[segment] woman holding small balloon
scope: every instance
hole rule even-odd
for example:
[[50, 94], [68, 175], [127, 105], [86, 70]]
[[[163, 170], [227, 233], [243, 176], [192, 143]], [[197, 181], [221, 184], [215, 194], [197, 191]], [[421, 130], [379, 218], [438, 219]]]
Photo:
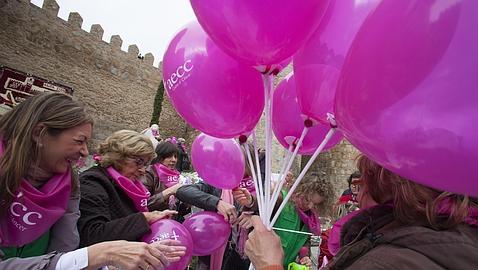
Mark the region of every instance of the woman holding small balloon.
[[178, 247], [176, 240], [152, 244], [122, 241], [112, 241], [99, 243], [83, 248], [75, 250], [79, 244], [77, 221], [80, 215], [78, 207], [79, 199], [79, 184], [71, 166], [80, 158], [88, 155], [87, 143], [91, 136], [93, 120], [86, 112], [84, 107], [67, 95], [58, 93], [44, 93], [27, 99], [2, 116], [0, 120], [0, 254], [0, 268], [5, 270], [22, 269], [60, 270], [65, 269], [97, 269], [113, 262], [123, 269], [153, 268], [162, 269], [170, 262], [178, 261], [184, 252], [184, 247]]
[[80, 206], [82, 214], [78, 223], [80, 235], [80, 244], [83, 246], [110, 240], [123, 240], [138, 241], [143, 236], [151, 231], [150, 225], [156, 221], [175, 215], [176, 211], [166, 210], [149, 212], [148, 205], [149, 191], [145, 188], [140, 179], [144, 176], [147, 167], [152, 159], [156, 156], [151, 140], [147, 137], [134, 131], [121, 130], [112, 134], [99, 145], [98, 160], [99, 164], [80, 174], [80, 180], [82, 187]]

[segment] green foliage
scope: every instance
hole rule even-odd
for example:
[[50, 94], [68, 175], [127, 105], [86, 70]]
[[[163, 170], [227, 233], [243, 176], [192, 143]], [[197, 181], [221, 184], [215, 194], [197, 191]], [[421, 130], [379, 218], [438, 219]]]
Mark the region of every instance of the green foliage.
[[150, 126], [153, 124], [159, 124], [159, 119], [162, 109], [162, 105], [164, 98], [164, 92], [165, 90], [164, 85], [162, 79], [158, 87], [154, 102], [153, 109], [152, 117], [150, 122]]

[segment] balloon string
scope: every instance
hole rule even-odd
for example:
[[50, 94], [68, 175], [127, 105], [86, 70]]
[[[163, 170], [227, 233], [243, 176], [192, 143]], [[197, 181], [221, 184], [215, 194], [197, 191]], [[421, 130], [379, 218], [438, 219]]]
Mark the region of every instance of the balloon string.
[[[268, 200], [269, 207], [266, 209], [269, 209], [267, 213], [267, 220], [269, 220], [272, 215], [272, 210], [274, 207], [278, 199], [278, 197], [285, 181], [285, 175], [281, 175], [279, 179], [280, 179], [280, 181], [278, 185], [274, 191], [274, 193], [271, 200], [269, 202]], [[289, 171], [296, 156], [300, 147], [302, 146], [303, 141], [309, 130], [309, 128], [304, 126], [303, 130], [292, 155], [288, 163], [285, 171]]]
[[305, 166], [284, 199], [278, 209], [269, 225], [269, 230], [272, 226], [273, 227], [285, 205], [289, 200], [291, 196], [296, 189], [299, 184], [302, 180], [306, 173], [312, 165], [315, 160], [317, 157], [322, 151], [331, 138], [334, 134], [336, 130], [336, 128], [331, 128], [326, 135], [324, 139]]
[[[247, 161], [248, 161], [252, 177], [254, 182], [254, 186], [256, 191], [256, 197], [258, 193], [259, 195], [259, 188], [257, 176], [255, 168], [254, 170], [253, 162], [249, 147], [246, 142], [243, 145], [244, 149], [247, 154]], [[263, 214], [263, 207], [262, 200], [257, 199], [258, 206], [259, 210], [259, 215], [262, 216]]]
[[[257, 144], [257, 140], [255, 130], [252, 133], [254, 150], [256, 166], [259, 190], [256, 191], [256, 195], [258, 202], [262, 201], [260, 202], [263, 207], [263, 212], [264, 210], [264, 203], [265, 205], [264, 198], [264, 191], [262, 177], [260, 165], [258, 149]], [[266, 224], [265, 214], [264, 216], [260, 215], [261, 218], [264, 224]]]
[[272, 146], [271, 148], [272, 134], [272, 129], [271, 124], [272, 120], [271, 118], [273, 109], [272, 104], [273, 80], [272, 81], [273, 76], [269, 75], [262, 75], [264, 86], [265, 98], [265, 116], [266, 120], [265, 131], [265, 135], [266, 153], [265, 151], [266, 159], [266, 164], [265, 168], [266, 172], [265, 178], [265, 192], [264, 196], [266, 219], [267, 223], [264, 225], [268, 224], [269, 220], [267, 213], [269, 213], [269, 203], [271, 196], [271, 175], [272, 171], [271, 156]]

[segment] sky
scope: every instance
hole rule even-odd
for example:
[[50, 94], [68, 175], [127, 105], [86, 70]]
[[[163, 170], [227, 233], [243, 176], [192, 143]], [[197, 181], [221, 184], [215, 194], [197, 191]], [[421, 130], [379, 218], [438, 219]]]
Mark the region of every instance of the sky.
[[[127, 51], [129, 45], [136, 44], [143, 55], [149, 52], [153, 53], [156, 67], [161, 60], [166, 49], [170, 41], [174, 36], [185, 24], [196, 19], [190, 4], [188, 0], [75, 0], [56, 0], [60, 7], [58, 16], [66, 21], [70, 12], [78, 12], [83, 19], [82, 29], [89, 31], [92, 24], [100, 24], [104, 30], [103, 40], [109, 42], [111, 35], [120, 35], [123, 41], [122, 50]], [[41, 6], [44, 0], [30, 0], [33, 4]]]

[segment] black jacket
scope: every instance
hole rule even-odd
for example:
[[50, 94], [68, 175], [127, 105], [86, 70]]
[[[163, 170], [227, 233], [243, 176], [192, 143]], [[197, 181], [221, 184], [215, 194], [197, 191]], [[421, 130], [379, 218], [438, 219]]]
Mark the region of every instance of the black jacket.
[[114, 181], [102, 167], [96, 166], [80, 174], [81, 194], [80, 206], [81, 216], [78, 223], [78, 228], [80, 236], [80, 246], [87, 246], [104, 241], [119, 240], [139, 241], [143, 235], [151, 232], [149, 224], [143, 214], [136, 209], [132, 201], [127, 195]]
[[209, 211], [217, 212], [217, 205], [219, 201], [221, 196], [222, 190], [214, 187], [203, 182], [200, 182], [195, 184], [190, 185], [186, 185], [178, 189], [176, 193], [176, 197], [183, 202], [190, 204], [202, 209]]

